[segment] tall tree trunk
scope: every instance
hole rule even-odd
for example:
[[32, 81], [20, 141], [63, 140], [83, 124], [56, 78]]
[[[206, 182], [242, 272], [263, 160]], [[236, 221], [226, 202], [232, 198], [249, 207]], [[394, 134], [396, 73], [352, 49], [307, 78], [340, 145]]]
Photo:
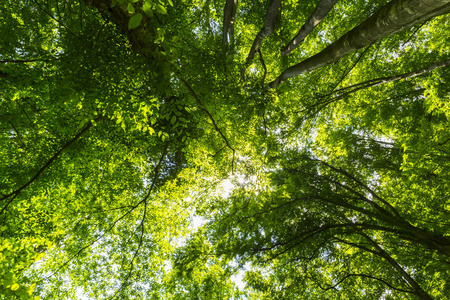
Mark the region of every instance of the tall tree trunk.
[[383, 38], [417, 24], [439, 15], [444, 14], [450, 11], [450, 0], [394, 0], [383, 7], [365, 21], [354, 28], [345, 34], [339, 39], [317, 54], [287, 69], [278, 76], [274, 81], [269, 84], [270, 88], [276, 87], [288, 79], [330, 64], [338, 60], [345, 55], [369, 45]]
[[261, 44], [264, 38], [268, 36], [273, 32], [277, 17], [278, 11], [281, 5], [281, 0], [271, 0], [265, 16], [265, 21], [264, 26], [259, 32], [255, 38], [251, 49], [246, 60], [246, 64], [250, 64], [254, 58], [255, 54], [260, 50]]
[[325, 18], [328, 13], [334, 6], [339, 0], [320, 0], [316, 7], [314, 11], [305, 23], [301, 28], [297, 34], [286, 47], [282, 54], [283, 55], [287, 55], [295, 49], [299, 44], [303, 42], [307, 35]]
[[223, 33], [222, 44], [224, 47], [230, 42], [232, 43], [234, 39], [234, 22], [238, 4], [238, 0], [226, 0], [226, 2], [224, 10]]

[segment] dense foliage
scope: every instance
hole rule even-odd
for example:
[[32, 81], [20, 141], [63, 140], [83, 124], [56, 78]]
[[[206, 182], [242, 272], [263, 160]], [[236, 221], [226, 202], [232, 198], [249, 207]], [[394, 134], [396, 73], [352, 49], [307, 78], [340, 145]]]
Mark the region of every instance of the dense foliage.
[[447, 299], [450, 289], [450, 37], [450, 0], [342, 0], [198, 1], [176, 0], [9, 0], [0, 4], [0, 299]]

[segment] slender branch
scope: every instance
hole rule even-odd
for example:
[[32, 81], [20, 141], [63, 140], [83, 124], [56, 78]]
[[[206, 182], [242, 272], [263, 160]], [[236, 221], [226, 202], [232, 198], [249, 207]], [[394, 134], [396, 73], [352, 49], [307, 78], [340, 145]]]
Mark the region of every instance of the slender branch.
[[285, 206], [293, 203], [300, 200], [307, 200], [311, 198], [312, 197], [303, 197], [299, 198], [295, 198], [294, 200], [288, 201], [282, 204], [267, 210], [258, 212], [253, 214], [253, 215], [243, 217], [238, 221], [235, 223], [238, 224], [247, 219], [253, 218], [259, 215], [260, 215], [271, 212], [275, 210], [277, 210]]
[[307, 35], [311, 33], [314, 28], [322, 21], [338, 1], [339, 0], [320, 0], [315, 9], [303, 26], [301, 28], [297, 34], [290, 42], [286, 47], [284, 51], [282, 51], [282, 55], [287, 55], [291, 53], [299, 44], [303, 42]]
[[216, 157], [220, 152], [223, 152], [221, 151], [227, 147], [228, 146], [225, 146], [221, 148], [213, 155], [212, 156], [212, 157]]
[[191, 87], [182, 77], [177, 75], [178, 79], [183, 83], [191, 95], [192, 95], [196, 102], [198, 106], [208, 117], [212, 123], [216, 131], [220, 134], [222, 138], [225, 142], [227, 146], [233, 152], [232, 169], [232, 173], [234, 169], [235, 150], [230, 144], [228, 140], [223, 133], [219, 128], [217, 125], [215, 120], [208, 110], [206, 109], [194, 91]]
[[[63, 152], [67, 148], [74, 143], [84, 134], [92, 127], [93, 123], [91, 122], [83, 128], [76, 136], [69, 141], [58, 151], [40, 168], [36, 174], [23, 185], [19, 188], [11, 193], [4, 196], [0, 199], [2, 201], [14, 195], [13, 199], [23, 190], [31, 184], [50, 166]], [[0, 216], [11, 202], [10, 200], [2, 209], [0, 212]], [[94, 121], [96, 122], [102, 118], [100, 114]]]
[[316, 196], [316, 198], [326, 202], [334, 204], [339, 206], [342, 207], [348, 208], [354, 211], [356, 211], [362, 213], [363, 215], [370, 216], [376, 219], [386, 221], [384, 222], [389, 222], [389, 218], [387, 216], [381, 215], [361, 207], [353, 205], [345, 201], [343, 201], [336, 199], [331, 199], [325, 198], [318, 196]]
[[[344, 72], [344, 73], [338, 82], [332, 90], [331, 93], [340, 85], [345, 78], [353, 69], [364, 55], [367, 51], [372, 45], [372, 44], [368, 46], [364, 49], [364, 50], [358, 57], [357, 59], [349, 69]], [[356, 52], [355, 53], [356, 55]]]
[[[155, 186], [157, 177], [158, 177], [162, 162], [167, 153], [169, 143], [167, 142], [159, 161], [154, 170], [155, 173], [153, 177], [152, 184], [148, 192], [144, 198], [136, 204], [128, 211], [114, 221], [112, 225], [106, 229], [104, 233], [99, 237], [78, 250], [76, 253], [65, 262], [54, 272], [46, 278], [48, 279], [61, 270], [68, 264], [85, 250], [101, 239], [116, 226], [117, 223], [123, 219], [132, 212], [143, 203], [147, 201], [152, 191]], [[119, 289], [119, 292], [122, 287]]]
[[13, 128], [16, 133], [17, 136], [22, 145], [24, 145], [24, 143], [19, 132], [15, 127], [12, 122], [9, 122], [8, 120], [8, 122]]
[[376, 251], [366, 247], [362, 245], [347, 241], [347, 240], [342, 239], [335, 236], [332, 236], [333, 240], [340, 242], [344, 244], [358, 248], [365, 251], [366, 252], [371, 253], [375, 255], [379, 256], [379, 253]]
[[450, 138], [447, 139], [442, 142], [438, 143], [439, 146], [442, 146], [445, 145], [449, 140], [450, 142]]
[[141, 221], [140, 228], [141, 226], [141, 232], [138, 246], [134, 254], [130, 264], [130, 269], [125, 280], [122, 282], [121, 286], [114, 294], [110, 299], [114, 299], [123, 288], [130, 278], [134, 267], [134, 263], [137, 256], [142, 246], [143, 242], [143, 237], [145, 232], [145, 228], [144, 223], [146, 218], [147, 204], [147, 198], [144, 202], [144, 208], [143, 215]]
[[254, 58], [255, 54], [259, 51], [262, 42], [264, 38], [268, 36], [273, 32], [278, 12], [281, 5], [281, 0], [271, 0], [268, 7], [265, 18], [265, 22], [263, 28], [259, 32], [255, 38], [253, 44], [246, 60], [247, 65], [251, 63]]
[[[71, 213], [68, 214], [70, 215], [87, 214], [94, 214], [101, 213], [118, 210], [122, 210], [122, 209], [134, 207], [133, 205], [126, 205], [124, 206], [116, 207], [108, 209], [92, 211], [74, 211]], [[101, 208], [100, 206], [97, 208]]]
[[[345, 190], [350, 192], [356, 196], [358, 200], [361, 200], [366, 203], [378, 210], [378, 211], [384, 215], [383, 219], [388, 220], [392, 217], [392, 214], [387, 211], [381, 207], [376, 203], [375, 203], [356, 190], [347, 185], [344, 184], [339, 182], [332, 179], [327, 176], [321, 175], [321, 177], [325, 179], [324, 180], [329, 182], [335, 185], [340, 187]], [[339, 194], [338, 194], [340, 196], [344, 196]], [[351, 199], [353, 198], [347, 197]], [[387, 217], [388, 219], [385, 218]]]
[[[354, 182], [356, 183], [368, 192], [376, 199], [389, 208], [393, 214], [402, 220], [403, 220], [400, 215], [396, 208], [395, 208], [388, 202], [379, 196], [371, 189], [365, 184], [344, 170], [340, 168], [336, 168], [329, 164], [324, 161], [321, 161], [322, 164], [335, 171], [345, 176], [350, 179]], [[372, 201], [373, 205], [379, 210], [382, 212], [386, 212], [387, 211], [383, 209], [377, 205]]]
[[14, 60], [12, 59], [0, 60], [0, 64], [9, 63], [25, 63], [30, 62], [43, 61], [47, 61], [47, 59], [39, 58], [35, 58], [37, 59], [26, 59]]
[[331, 96], [334, 94], [342, 93], [336, 96], [331, 99], [326, 101], [326, 104], [328, 104], [341, 99], [346, 96], [357, 91], [368, 88], [395, 81], [405, 79], [416, 77], [440, 68], [450, 66], [450, 59], [448, 59], [443, 61], [434, 63], [424, 68], [410, 72], [405, 73], [398, 75], [387, 77], [383, 77], [369, 80], [362, 82], [336, 90], [331, 93], [324, 95], [320, 96], [320, 98], [323, 98]]
[[427, 20], [425, 21], [417, 27], [414, 31], [409, 37], [401, 46], [404, 47], [414, 36], [429, 20]]
[[59, 20], [52, 15], [49, 11], [41, 7], [37, 1], [35, 0], [33, 0], [33, 1], [37, 7], [50, 17], [52, 19], [56, 21], [60, 26], [64, 27], [67, 31], [68, 32], [78, 39], [80, 39], [80, 37], [78, 36], [73, 32], [64, 24]]
[[354, 233], [356, 229], [358, 232], [362, 229], [368, 229], [393, 232], [394, 230], [381, 226], [369, 224], [359, 223], [345, 223], [343, 224], [333, 224], [325, 225], [308, 230], [300, 233], [286, 241], [274, 244], [271, 246], [253, 250], [254, 252], [269, 251], [279, 247], [286, 246], [299, 239], [299, 238], [303, 238], [301, 240], [296, 242], [276, 255], [278, 256], [286, 252], [302, 243], [306, 240], [319, 234], [324, 231], [326, 231], [341, 228], [350, 228], [352, 231], [345, 231], [348, 233]]
[[376, 280], [381, 282], [391, 289], [394, 290], [401, 292], [410, 293], [415, 293], [414, 291], [397, 288], [395, 287], [385, 280], [371, 275], [363, 274], [349, 273], [351, 274], [347, 274], [342, 278], [335, 284], [326, 288], [325, 288], [319, 286], [321, 289], [326, 290], [332, 289], [336, 288], [336, 287], [347, 279], [351, 277], [361, 277]]
[[169, 142], [167, 142], [164, 149], [159, 161], [154, 170], [154, 174], [151, 186], [147, 194], [136, 206], [136, 207], [144, 203], [144, 209], [143, 216], [141, 222], [141, 232], [140, 239], [138, 247], [135, 252], [130, 265], [130, 270], [127, 276], [123, 282], [122, 282], [121, 286], [110, 299], [114, 299], [117, 295], [123, 288], [129, 279], [133, 270], [134, 262], [141, 247], [143, 242], [143, 237], [145, 230], [144, 224], [146, 216], [147, 206], [147, 201], [151, 193], [155, 186], [159, 173], [162, 163], [168, 151]]
[[[294, 243], [290, 246], [272, 256], [271, 258], [265, 261], [265, 263], [271, 261], [287, 252], [301, 244], [307, 240], [319, 234], [323, 231], [329, 230], [330, 229], [334, 227], [343, 227], [339, 225], [341, 224], [333, 226], [334, 225], [320, 227], [310, 231], [308, 231], [312, 233], [301, 239], [301, 240]], [[304, 233], [299, 236], [295, 237], [295, 238], [290, 240], [289, 243], [292, 241], [296, 240], [306, 233]], [[276, 247], [270, 247], [273, 248], [271, 249], [263, 249], [266, 250], [272, 250], [272, 249]], [[279, 245], [275, 246], [278, 247]]]
[[415, 292], [414, 293], [422, 299], [428, 300], [432, 300], [432, 299], [420, 286], [394, 259], [383, 249], [376, 242], [366, 235], [361, 233], [360, 234], [360, 235], [367, 239], [374, 247], [378, 252], [381, 257], [382, 257], [392, 265], [401, 275], [406, 282], [413, 288]]
[[[138, 206], [136, 205], [131, 209], [127, 212], [114, 221], [112, 225], [108, 228], [107, 228], [103, 234], [96, 239], [90, 242], [80, 249], [66, 261], [57, 269], [52, 274], [45, 278], [47, 279], [53, 276], [61, 270], [66, 266], [74, 259], [78, 256], [85, 250], [100, 240], [110, 231], [114, 228], [117, 223], [123, 219], [133, 211]], [[41, 279], [41, 281], [43, 280], [45, 279]]]
[[20, 103], [17, 99], [16, 102], [17, 103], [19, 107], [25, 115], [30, 123], [31, 127], [32, 126], [34, 125], [31, 119]]
[[263, 86], [264, 84], [267, 73], [267, 68], [265, 63], [263, 57], [261, 50], [259, 48], [258, 52], [260, 61], [264, 69], [264, 73], [262, 81]]

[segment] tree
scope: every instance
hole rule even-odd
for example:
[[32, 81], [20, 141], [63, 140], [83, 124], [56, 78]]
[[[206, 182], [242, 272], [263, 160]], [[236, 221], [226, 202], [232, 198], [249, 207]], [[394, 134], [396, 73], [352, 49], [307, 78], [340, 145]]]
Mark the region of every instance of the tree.
[[[0, 296], [6, 299], [78, 299], [83, 295], [91, 299], [349, 299], [444, 299], [450, 292], [449, 243], [448, 228], [450, 167], [449, 160], [449, 20], [450, 3], [446, 0], [340, 1], [218, 1], [108, 0], [62, 1], [23, 0], [2, 2], [0, 68], [0, 179], [0, 267]], [[233, 278], [244, 274], [245, 289], [241, 291]]]

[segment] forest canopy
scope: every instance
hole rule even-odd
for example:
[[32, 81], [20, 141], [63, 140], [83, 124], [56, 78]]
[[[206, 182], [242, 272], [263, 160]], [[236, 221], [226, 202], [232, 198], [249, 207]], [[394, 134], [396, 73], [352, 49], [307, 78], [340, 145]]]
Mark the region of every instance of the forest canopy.
[[447, 299], [450, 292], [450, 0], [313, 0], [240, 0], [83, 0], [9, 0], [0, 2], [0, 299]]

